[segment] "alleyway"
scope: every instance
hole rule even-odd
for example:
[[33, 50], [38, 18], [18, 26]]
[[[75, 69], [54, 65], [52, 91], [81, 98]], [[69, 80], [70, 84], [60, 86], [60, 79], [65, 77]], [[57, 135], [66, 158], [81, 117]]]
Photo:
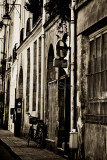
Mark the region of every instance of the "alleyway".
[[[30, 147], [27, 147], [27, 143], [26, 140], [16, 137], [14, 137], [14, 135], [9, 131], [0, 129], [0, 140], [2, 144], [6, 147], [11, 154], [12, 155], [17, 156], [15, 157], [19, 159], [20, 160], [64, 160], [64, 158], [57, 155], [52, 152], [51, 152], [46, 149], [44, 149], [36, 148], [35, 142], [34, 144], [33, 140], [30, 144]], [[1, 158], [1, 153], [0, 155], [0, 160]]]

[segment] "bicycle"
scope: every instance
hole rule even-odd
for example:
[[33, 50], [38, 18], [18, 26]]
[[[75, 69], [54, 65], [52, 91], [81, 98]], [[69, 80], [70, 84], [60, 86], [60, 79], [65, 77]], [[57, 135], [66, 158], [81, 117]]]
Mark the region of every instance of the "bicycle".
[[43, 147], [44, 141], [44, 124], [43, 120], [41, 120], [37, 117], [32, 117], [29, 113], [29, 123], [33, 125], [31, 127], [30, 125], [28, 136], [28, 142], [27, 140], [28, 146], [27, 144], [28, 148], [31, 140], [32, 140], [36, 142], [36, 146], [39, 147]]

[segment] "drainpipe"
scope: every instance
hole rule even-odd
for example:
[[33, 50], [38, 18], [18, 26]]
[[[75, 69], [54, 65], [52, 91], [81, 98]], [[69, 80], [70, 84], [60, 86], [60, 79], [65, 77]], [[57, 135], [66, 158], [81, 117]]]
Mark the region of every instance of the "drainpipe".
[[74, 89], [75, 85], [75, 81], [74, 83], [75, 74], [75, 70], [74, 66], [75, 60], [74, 61], [75, 57], [75, 10], [74, 12], [75, 6], [75, 0], [71, 0], [71, 61], [70, 65], [71, 63], [70, 74], [70, 127], [69, 142], [69, 147], [72, 151], [73, 150], [78, 148], [77, 136], [78, 137], [75, 126], [75, 119], [74, 115], [75, 111], [75, 106], [74, 102], [75, 96], [74, 98], [75, 94], [74, 92], [75, 88]]
[[[4, 94], [3, 99], [3, 103], [4, 117], [4, 122], [3, 123], [5, 124], [3, 124], [5, 128], [6, 126], [5, 127], [6, 123], [5, 125], [6, 119], [6, 112], [5, 99], [6, 95], [5, 88], [5, 82], [6, 84], [5, 79], [6, 66], [3, 66], [3, 76], [2, 74], [3, 80], [2, 78], [3, 82], [3, 92]], [[6, 46], [6, 27], [8, 26], [4, 25], [4, 39], [3, 52], [3, 63], [5, 63], [5, 58], [6, 54], [5, 56], [6, 52], [5, 54]], [[3, 64], [5, 65], [7, 64]]]
[[45, 12], [44, 5], [46, 2], [46, 0], [44, 0], [43, 3], [43, 7], [42, 22], [42, 46], [41, 50], [42, 48], [41, 54], [42, 52], [41, 57], [41, 110], [40, 119], [43, 120], [45, 116], [44, 115], [44, 109], [45, 111], [44, 104], [44, 71], [45, 67], [44, 63], [45, 65], [44, 59], [45, 61], [45, 32], [44, 28], [45, 18]]

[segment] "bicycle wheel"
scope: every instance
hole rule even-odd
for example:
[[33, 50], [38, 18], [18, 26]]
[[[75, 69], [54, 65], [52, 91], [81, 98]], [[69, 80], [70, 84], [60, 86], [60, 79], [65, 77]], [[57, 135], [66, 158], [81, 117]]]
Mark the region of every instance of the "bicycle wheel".
[[31, 138], [28, 134], [27, 146], [28, 147], [29, 147], [29, 143], [30, 143]]
[[30, 127], [28, 135], [27, 144], [28, 148], [29, 147], [30, 139], [31, 141], [32, 132], [32, 128]]
[[43, 130], [40, 135], [40, 140], [41, 148], [43, 146], [44, 138]]
[[43, 131], [42, 129], [39, 129], [39, 132], [38, 132], [36, 137], [37, 147], [42, 147], [43, 145], [44, 138]]

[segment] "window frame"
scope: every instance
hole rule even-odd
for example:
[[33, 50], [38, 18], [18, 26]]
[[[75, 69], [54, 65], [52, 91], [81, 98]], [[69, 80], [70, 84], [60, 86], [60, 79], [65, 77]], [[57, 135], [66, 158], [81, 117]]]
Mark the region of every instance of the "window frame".
[[[94, 70], [94, 73], [91, 73], [89, 64], [91, 52], [90, 54], [90, 49], [89, 48], [88, 62], [88, 66], [87, 83], [87, 93], [89, 93], [87, 99], [87, 107], [86, 122], [89, 123], [103, 124], [107, 124], [107, 111], [106, 107], [107, 99], [107, 86], [106, 82], [107, 78], [107, 54], [105, 50], [105, 57], [103, 57], [103, 42], [104, 34], [107, 34], [107, 27], [105, 27], [97, 31], [89, 36], [89, 45], [90, 47], [90, 43], [94, 40], [95, 46], [94, 50], [96, 58], [97, 61], [99, 57], [98, 66], [99, 70]], [[92, 75], [97, 75], [97, 76], [96, 82], [93, 83], [92, 86], [95, 84], [97, 88], [96, 90], [94, 86], [93, 89], [95, 91], [96, 91], [95, 95], [97, 96], [89, 97], [90, 95], [89, 91], [90, 87], [90, 83], [92, 83], [92, 81], [93, 80], [89, 79]], [[101, 37], [100, 46], [100, 56], [97, 57], [97, 40], [100, 36]], [[97, 62], [96, 61], [96, 65], [95, 68], [97, 66]], [[105, 75], [102, 77], [103, 73]], [[100, 64], [100, 69], [99, 66], [99, 62]], [[98, 74], [100, 76], [98, 77]], [[102, 67], [104, 66], [105, 68]], [[97, 79], [99, 78], [100, 78], [101, 79]], [[105, 58], [106, 56], [106, 60]], [[105, 65], [104, 63], [105, 61]], [[103, 86], [104, 85], [106, 86]], [[106, 90], [103, 90], [104, 89]]]

